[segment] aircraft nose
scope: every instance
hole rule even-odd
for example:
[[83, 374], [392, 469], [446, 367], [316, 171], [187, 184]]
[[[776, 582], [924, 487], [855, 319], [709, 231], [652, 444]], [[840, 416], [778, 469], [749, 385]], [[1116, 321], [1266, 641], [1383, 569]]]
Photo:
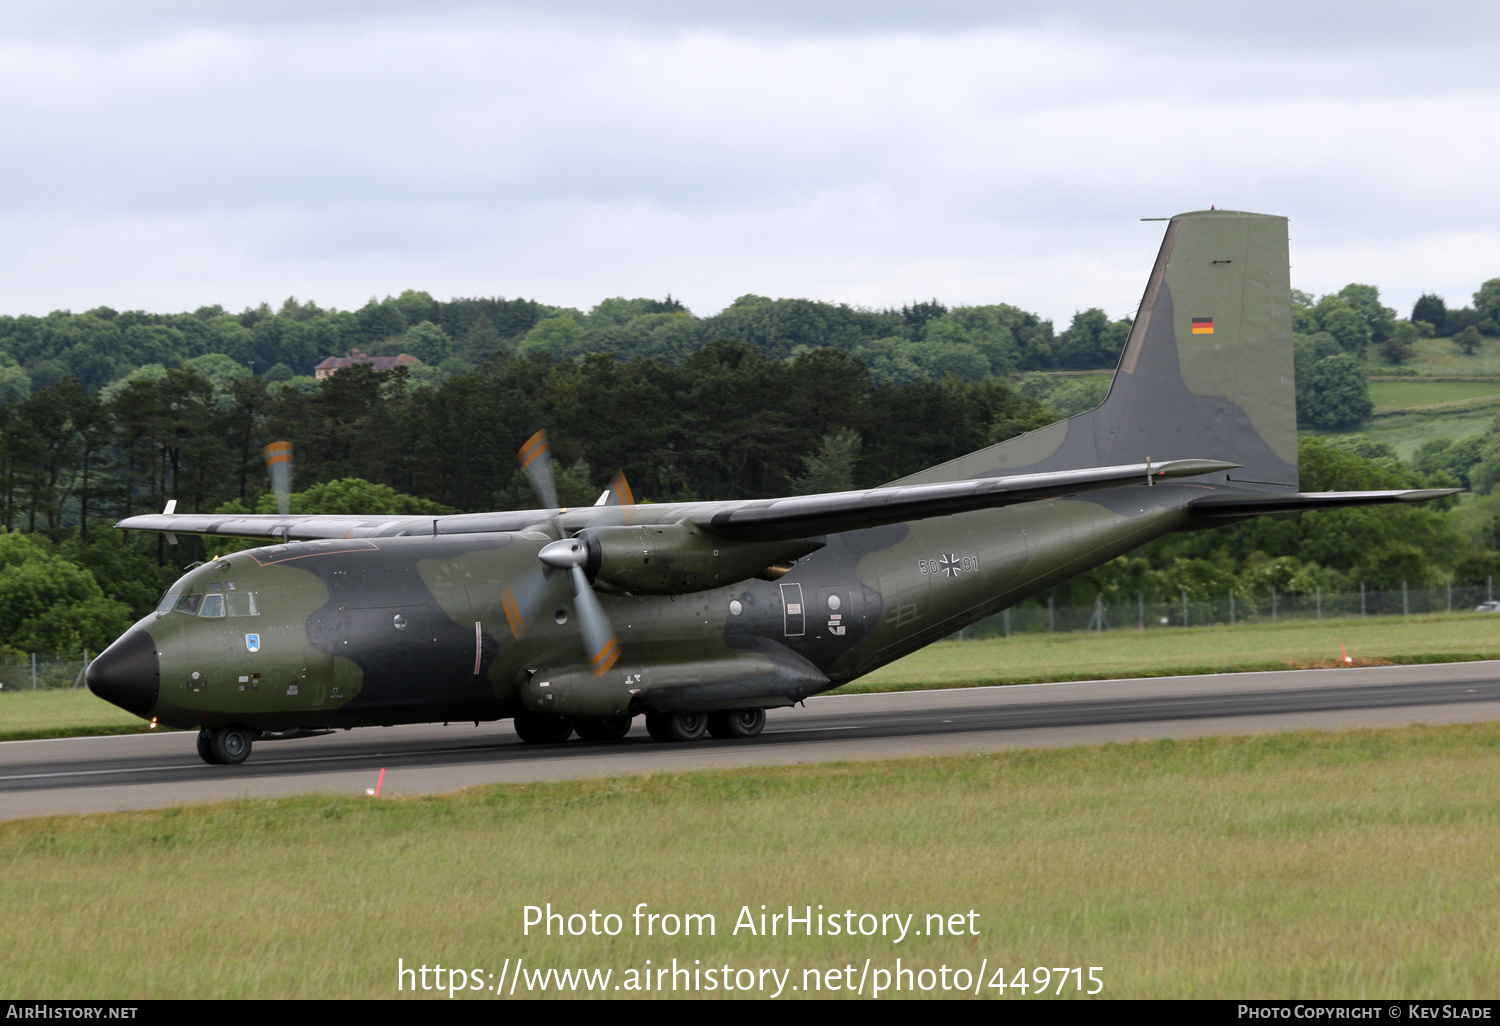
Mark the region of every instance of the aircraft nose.
[[146, 717], [157, 703], [160, 687], [160, 666], [153, 639], [145, 630], [130, 629], [89, 664], [85, 679], [90, 690], [99, 697], [139, 716]]

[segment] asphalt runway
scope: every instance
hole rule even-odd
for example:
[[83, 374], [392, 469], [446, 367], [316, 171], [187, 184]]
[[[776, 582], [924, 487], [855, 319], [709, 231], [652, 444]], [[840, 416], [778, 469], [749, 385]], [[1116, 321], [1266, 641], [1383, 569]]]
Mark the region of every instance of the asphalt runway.
[[695, 769], [945, 754], [1295, 729], [1337, 729], [1500, 720], [1500, 661], [1432, 665], [1194, 676], [822, 697], [794, 709], [770, 710], [765, 733], [751, 741], [653, 742], [639, 717], [630, 736], [622, 741], [535, 746], [522, 744], [506, 722], [361, 729], [308, 739], [257, 743], [247, 763], [237, 767], [209, 766], [197, 759], [193, 732], [0, 743], [0, 819], [316, 792], [363, 794], [386, 768], [382, 794], [441, 793], [475, 785]]

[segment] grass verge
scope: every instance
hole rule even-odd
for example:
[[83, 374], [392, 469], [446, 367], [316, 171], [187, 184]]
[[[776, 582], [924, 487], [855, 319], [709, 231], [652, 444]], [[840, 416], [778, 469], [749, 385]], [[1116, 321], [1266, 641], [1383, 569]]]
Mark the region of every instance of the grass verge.
[[1357, 665], [1411, 664], [1500, 658], [1500, 616], [1467, 613], [1422, 616], [1338, 619], [1202, 627], [1015, 635], [1008, 639], [936, 643], [840, 689], [835, 694], [1092, 679], [1104, 679], [1332, 667], [1341, 664], [1341, 645]]
[[19, 691], [7, 690], [0, 694], [0, 741], [23, 740], [56, 737], [96, 736], [144, 732], [149, 729], [147, 722], [98, 698], [86, 689]]
[[[8, 929], [3, 990], [14, 998], [397, 997], [396, 961], [500, 973], [503, 966], [611, 969], [610, 996], [628, 969], [667, 965], [792, 970], [787, 995], [805, 997], [806, 969], [876, 968], [1004, 967], [1103, 966], [1106, 997], [1445, 997], [1493, 993], [1500, 981], [1499, 806], [1493, 784], [1500, 761], [1500, 724], [1332, 733], [1290, 733], [955, 757], [705, 772], [474, 789], [445, 797], [371, 799], [326, 795], [0, 823], [0, 914]], [[760, 908], [913, 914], [976, 914], [977, 936], [767, 937], [732, 932], [744, 906], [758, 919]], [[522, 935], [523, 906], [551, 904], [555, 911], [622, 915], [619, 937]], [[650, 912], [713, 913], [713, 937], [634, 936], [630, 913], [642, 901]]]

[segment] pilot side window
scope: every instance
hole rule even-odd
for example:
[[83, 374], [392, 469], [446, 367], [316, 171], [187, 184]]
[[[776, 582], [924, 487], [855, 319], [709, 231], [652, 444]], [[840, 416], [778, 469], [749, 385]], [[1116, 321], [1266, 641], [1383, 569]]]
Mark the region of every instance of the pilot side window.
[[198, 615], [202, 617], [225, 617], [225, 608], [224, 595], [220, 593], [210, 593], [204, 597]]
[[190, 593], [181, 597], [176, 604], [175, 611], [185, 613], [188, 615], [197, 615], [198, 610], [203, 598], [202, 594], [194, 593]]
[[227, 604], [227, 609], [229, 617], [254, 616], [259, 616], [259, 611], [255, 593], [251, 592], [231, 591], [225, 597]]

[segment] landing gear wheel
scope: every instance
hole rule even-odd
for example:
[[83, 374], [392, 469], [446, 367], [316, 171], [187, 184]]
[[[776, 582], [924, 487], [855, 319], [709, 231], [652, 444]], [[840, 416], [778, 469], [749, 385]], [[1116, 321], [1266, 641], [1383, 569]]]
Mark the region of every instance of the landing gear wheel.
[[709, 715], [707, 730], [713, 737], [723, 739], [742, 739], [754, 737], [760, 733], [765, 725], [766, 717], [764, 708], [744, 708], [716, 712]]
[[211, 765], [221, 764], [213, 750], [211, 731], [205, 728], [200, 730], [196, 738], [197, 753], [204, 762]]
[[513, 717], [513, 728], [522, 741], [531, 744], [555, 744], [567, 741], [574, 729], [574, 721], [568, 717], [544, 716], [524, 711]]
[[665, 742], [678, 742], [695, 741], [701, 739], [707, 731], [708, 717], [706, 713], [698, 712], [647, 715], [647, 729], [653, 739]]
[[253, 734], [244, 727], [232, 726], [215, 729], [212, 733], [210, 745], [212, 753], [219, 764], [236, 765], [243, 763], [248, 757], [252, 748]]
[[578, 718], [574, 725], [576, 732], [581, 739], [589, 741], [617, 740], [625, 737], [631, 728], [633, 717], [627, 714], [617, 716], [598, 718]]

